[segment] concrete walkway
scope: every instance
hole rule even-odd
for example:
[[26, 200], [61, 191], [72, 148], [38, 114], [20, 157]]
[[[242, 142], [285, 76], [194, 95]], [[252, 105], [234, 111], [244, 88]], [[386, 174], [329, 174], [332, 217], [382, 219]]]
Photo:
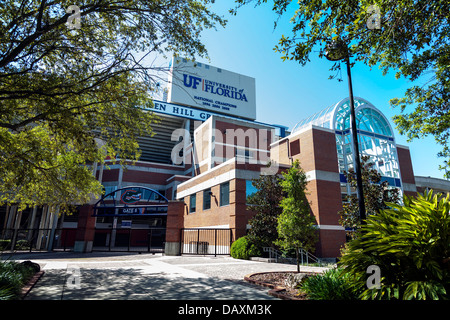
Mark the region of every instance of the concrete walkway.
[[[177, 257], [147, 254], [117, 253], [101, 253], [79, 254], [65, 252], [63, 253], [45, 253], [15, 254], [11, 259], [20, 260], [30, 260], [39, 264], [45, 273], [27, 296], [25, 300], [269, 300], [276, 299], [268, 295], [268, 289], [246, 283], [243, 279], [245, 275], [256, 272], [277, 271], [296, 271], [296, 265], [268, 263], [233, 259], [229, 257], [217, 257], [187, 256]], [[305, 271], [320, 271], [324, 268], [301, 267]]]

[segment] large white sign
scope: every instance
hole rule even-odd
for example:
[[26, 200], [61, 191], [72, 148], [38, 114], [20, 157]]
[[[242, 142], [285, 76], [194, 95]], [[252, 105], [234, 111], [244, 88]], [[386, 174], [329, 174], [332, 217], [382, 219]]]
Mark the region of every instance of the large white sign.
[[171, 71], [169, 77], [169, 85], [168, 102], [177, 103], [219, 113], [255, 120], [256, 114], [255, 79], [250, 77], [201, 63], [189, 61], [185, 59], [175, 58], [172, 60]]

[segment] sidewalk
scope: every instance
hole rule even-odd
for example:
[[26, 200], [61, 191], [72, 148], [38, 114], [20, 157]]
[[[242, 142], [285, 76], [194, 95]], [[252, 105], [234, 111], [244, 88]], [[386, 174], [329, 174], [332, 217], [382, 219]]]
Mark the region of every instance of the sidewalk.
[[[40, 264], [45, 273], [28, 295], [25, 300], [271, 300], [276, 299], [268, 295], [267, 289], [246, 283], [242, 280], [246, 274], [269, 271], [296, 271], [296, 265], [268, 263], [234, 259], [229, 257], [182, 256], [180, 257], [144, 254], [97, 253], [84, 254], [67, 253], [36, 253], [12, 256], [17, 260], [30, 260]], [[319, 271], [324, 268], [301, 267], [305, 271]]]

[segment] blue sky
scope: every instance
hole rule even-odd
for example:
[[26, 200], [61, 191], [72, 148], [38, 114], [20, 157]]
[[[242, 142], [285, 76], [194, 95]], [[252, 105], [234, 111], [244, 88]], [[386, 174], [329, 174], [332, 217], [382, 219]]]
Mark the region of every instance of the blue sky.
[[[344, 68], [342, 75], [343, 82], [327, 79], [332, 74], [329, 70], [333, 63], [324, 59], [312, 56], [310, 61], [305, 67], [294, 61], [283, 62], [280, 54], [273, 50], [282, 34], [289, 35], [291, 28], [289, 21], [291, 16], [287, 14], [279, 22], [278, 27], [274, 31], [274, 23], [276, 16], [271, 10], [271, 5], [264, 5], [256, 8], [252, 5], [241, 8], [235, 17], [229, 14], [228, 9], [233, 6], [233, 1], [217, 1], [212, 7], [215, 12], [225, 17], [228, 21], [227, 27], [214, 30], [207, 30], [203, 33], [202, 40], [208, 51], [210, 60], [198, 60], [224, 69], [256, 78], [256, 92], [257, 120], [265, 123], [286, 125], [291, 129], [297, 122], [335, 103], [348, 96], [347, 76]], [[376, 66], [372, 69], [360, 63], [352, 67], [353, 94], [368, 100], [385, 114], [394, 129], [397, 144], [409, 146], [410, 148], [415, 175], [442, 178], [444, 172], [437, 169], [442, 160], [437, 157], [440, 147], [435, 142], [433, 137], [407, 142], [406, 136], [401, 136], [395, 128], [392, 117], [401, 111], [390, 107], [389, 100], [395, 97], [402, 97], [406, 89], [413, 84], [403, 79], [396, 80], [393, 72], [385, 76]]]

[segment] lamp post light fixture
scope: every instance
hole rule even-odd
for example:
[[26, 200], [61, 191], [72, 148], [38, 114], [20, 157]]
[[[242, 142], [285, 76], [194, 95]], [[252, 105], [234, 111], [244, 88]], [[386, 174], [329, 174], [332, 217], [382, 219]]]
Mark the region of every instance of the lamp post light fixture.
[[348, 84], [350, 105], [350, 122], [352, 137], [354, 156], [354, 164], [357, 181], [357, 190], [359, 209], [360, 221], [363, 225], [366, 218], [366, 213], [364, 200], [361, 167], [359, 153], [358, 139], [357, 132], [356, 120], [351, 75], [351, 69], [350, 65], [348, 47], [344, 41], [338, 39], [330, 42], [326, 47], [325, 57], [331, 61], [336, 61], [345, 60], [347, 67]]

